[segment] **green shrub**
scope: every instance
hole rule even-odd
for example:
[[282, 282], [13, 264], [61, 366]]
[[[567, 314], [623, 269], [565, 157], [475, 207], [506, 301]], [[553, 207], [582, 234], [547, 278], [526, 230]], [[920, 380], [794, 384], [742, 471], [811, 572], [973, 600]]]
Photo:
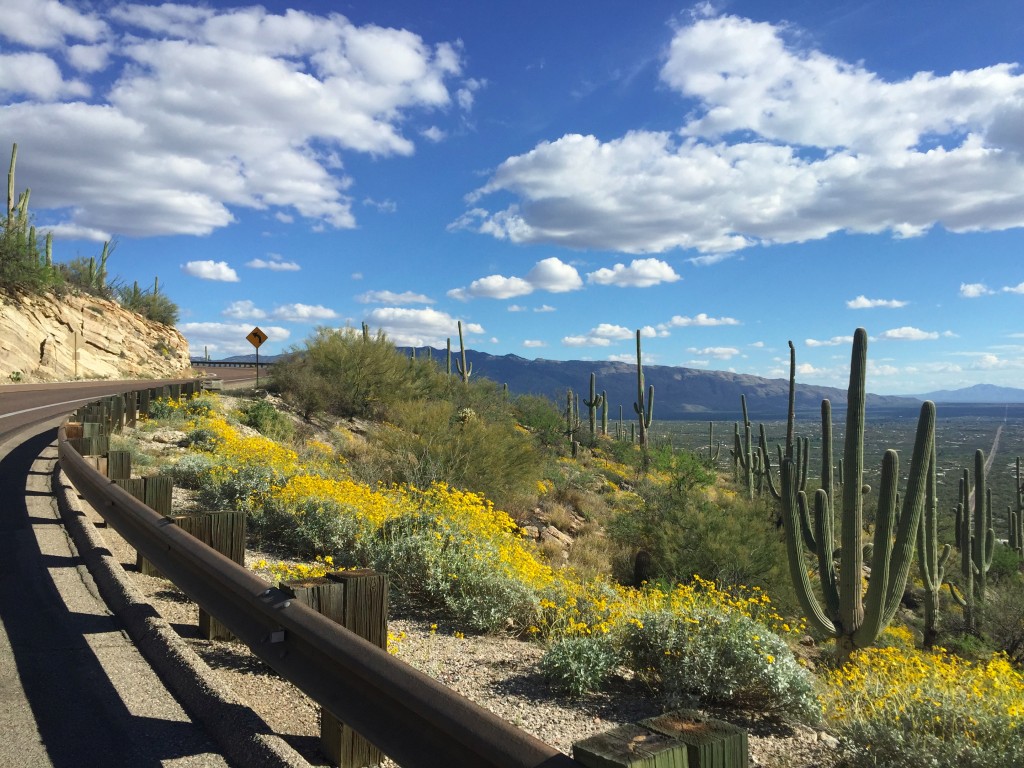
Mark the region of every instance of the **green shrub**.
[[784, 641], [760, 623], [740, 613], [699, 608], [685, 613], [662, 610], [638, 615], [637, 620], [626, 625], [625, 654], [629, 664], [641, 678], [661, 693], [670, 707], [691, 704], [690, 697], [698, 697], [701, 701], [783, 714], [813, 720], [820, 714], [810, 673], [800, 666]]
[[536, 436], [540, 443], [545, 446], [560, 446], [566, 442], [566, 432], [565, 419], [553, 402], [547, 398], [535, 395], [521, 395], [513, 400], [513, 413], [519, 424]]
[[211, 456], [201, 453], [190, 453], [181, 457], [177, 462], [161, 467], [161, 474], [171, 477], [175, 485], [192, 490], [198, 490], [210, 487], [212, 483], [211, 471], [215, 463]]
[[374, 479], [387, 483], [404, 482], [424, 489], [436, 481], [480, 493], [501, 506], [509, 499], [528, 490], [533, 491], [541, 474], [543, 457], [530, 437], [518, 431], [511, 421], [489, 421], [448, 401], [413, 401], [393, 404], [390, 423], [377, 426], [371, 432], [375, 453], [373, 464]]
[[373, 568], [388, 573], [400, 607], [433, 615], [437, 613], [475, 631], [490, 632], [525, 626], [533, 616], [537, 599], [533, 591], [513, 574], [496, 568], [492, 558], [477, 557], [480, 553], [475, 547], [479, 542], [471, 523], [458, 517], [442, 519], [431, 511], [395, 519], [386, 523], [380, 532], [365, 543], [368, 560]]
[[215, 452], [219, 443], [219, 439], [217, 435], [214, 431], [207, 428], [196, 428], [186, 432], [186, 441], [188, 446], [196, 450], [210, 453]]
[[636, 487], [643, 500], [642, 507], [617, 513], [608, 524], [608, 535], [622, 548], [616, 569], [619, 579], [629, 581], [632, 576], [632, 556], [641, 549], [651, 555], [651, 578], [670, 581], [685, 581], [695, 574], [719, 583], [763, 588], [784, 611], [797, 606], [788, 573], [785, 546], [764, 510], [757, 505], [737, 498], [710, 501], [704, 491], [684, 492], [645, 481]]
[[287, 508], [274, 503], [269, 503], [251, 511], [249, 515], [249, 525], [255, 539], [271, 543], [275, 546], [283, 546], [290, 554], [311, 558], [318, 556], [331, 555], [337, 565], [342, 567], [365, 566], [366, 562], [362, 543], [369, 538], [369, 530], [365, 522], [357, 516], [348, 514], [336, 503], [330, 500], [309, 498]]
[[168, 398], [158, 398], [150, 402], [149, 413], [149, 418], [157, 420], [161, 420], [175, 422], [180, 422], [184, 420], [185, 414], [181, 407], [181, 404], [175, 402]]
[[856, 652], [847, 666], [824, 672], [821, 696], [827, 724], [848, 744], [841, 765], [850, 768], [867, 768], [877, 766], [934, 766], [938, 768], [1017, 768], [1024, 763], [1024, 677], [1002, 655], [976, 664], [948, 654], [909, 651], [892, 648], [871, 648]]
[[265, 400], [256, 400], [241, 408], [242, 423], [255, 429], [265, 436], [279, 442], [288, 442], [294, 434], [294, 425], [287, 415], [279, 411], [270, 403]]
[[559, 637], [550, 644], [540, 662], [540, 670], [549, 684], [569, 696], [578, 697], [590, 692], [599, 690], [615, 671], [619, 663], [618, 652], [608, 635]]
[[296, 349], [276, 363], [271, 374], [271, 386], [300, 407], [308, 416], [317, 411], [324, 410], [337, 416], [376, 419], [388, 418], [392, 405], [443, 390], [447, 385], [446, 378], [432, 362], [420, 359], [413, 360], [398, 352], [382, 333], [374, 337], [365, 338], [353, 329], [332, 329], [320, 328], [314, 337], [306, 341], [304, 349]]

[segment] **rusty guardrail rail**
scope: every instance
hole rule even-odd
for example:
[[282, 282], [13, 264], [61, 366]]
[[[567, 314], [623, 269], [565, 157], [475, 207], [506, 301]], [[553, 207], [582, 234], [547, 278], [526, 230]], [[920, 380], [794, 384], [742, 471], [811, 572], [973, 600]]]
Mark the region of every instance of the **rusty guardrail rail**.
[[58, 454], [61, 467], [84, 498], [129, 543], [194, 601], [222, 622], [263, 661], [405, 768], [466, 766], [504, 768], [580, 768], [578, 762], [496, 716], [302, 604], [199, 541], [104, 477], [69, 445], [63, 425], [58, 429]]
[[[193, 367], [230, 368], [254, 368], [258, 366], [255, 362], [239, 361], [212, 361], [196, 360], [194, 359], [190, 361]], [[273, 366], [275, 362], [260, 362], [258, 367], [263, 368]]]

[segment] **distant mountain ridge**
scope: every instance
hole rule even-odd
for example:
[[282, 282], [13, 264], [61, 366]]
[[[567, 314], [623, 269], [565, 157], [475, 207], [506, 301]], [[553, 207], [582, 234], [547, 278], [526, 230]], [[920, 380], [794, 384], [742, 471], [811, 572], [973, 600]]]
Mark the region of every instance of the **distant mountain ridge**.
[[[788, 408], [788, 379], [770, 379], [744, 374], [644, 364], [645, 384], [655, 387], [654, 414], [656, 419], [738, 418], [740, 411], [740, 395], [746, 396], [751, 421], [784, 419]], [[606, 391], [609, 399], [609, 418], [618, 419], [620, 405], [625, 419], [634, 418], [633, 405], [637, 398], [636, 363], [601, 361], [559, 361], [540, 359], [531, 360], [512, 354], [499, 356], [467, 349], [467, 362], [472, 363], [472, 375], [488, 378], [499, 384], [507, 384], [511, 393], [545, 395], [561, 405], [569, 388], [585, 398], [589, 395], [590, 373], [596, 373], [597, 392]], [[797, 381], [796, 410], [803, 413], [819, 413], [822, 399], [829, 399], [835, 409], [845, 409], [847, 391], [838, 388], [801, 384]], [[916, 409], [920, 402], [915, 398], [868, 394], [867, 408], [895, 408]], [[255, 354], [225, 358], [232, 362], [255, 362]], [[433, 349], [430, 353], [440, 364], [444, 364], [444, 352]], [[417, 357], [427, 356], [427, 348], [416, 348]], [[277, 356], [261, 356], [261, 362], [272, 362]], [[410, 354], [410, 348], [399, 348], [403, 353]]]
[[916, 396], [923, 400], [931, 400], [937, 403], [985, 403], [1008, 404], [1024, 404], [1024, 389], [985, 384], [979, 384], [955, 390], [940, 390]]

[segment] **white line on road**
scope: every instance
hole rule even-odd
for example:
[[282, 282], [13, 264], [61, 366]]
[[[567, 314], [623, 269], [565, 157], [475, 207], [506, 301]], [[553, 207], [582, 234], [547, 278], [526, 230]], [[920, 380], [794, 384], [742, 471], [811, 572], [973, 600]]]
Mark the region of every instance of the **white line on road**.
[[102, 396], [95, 396], [82, 398], [74, 400], [48, 404], [20, 410], [4, 414], [0, 414], [0, 419], [49, 408], [53, 408], [68, 405], [72, 405], [84, 402], [90, 402], [101, 398]]

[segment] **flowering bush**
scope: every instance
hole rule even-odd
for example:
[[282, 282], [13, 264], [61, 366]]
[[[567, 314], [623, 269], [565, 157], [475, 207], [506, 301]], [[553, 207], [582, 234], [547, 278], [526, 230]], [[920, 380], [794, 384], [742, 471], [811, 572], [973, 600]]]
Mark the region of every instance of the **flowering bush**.
[[821, 697], [826, 720], [836, 733], [846, 738], [853, 747], [846, 761], [847, 766], [918, 765], [940, 768], [1015, 768], [1024, 764], [1024, 676], [1001, 655], [983, 663], [972, 663], [940, 651], [929, 653], [892, 647], [867, 649], [854, 653], [849, 664], [824, 674], [824, 692]]
[[599, 689], [612, 675], [619, 663], [619, 653], [615, 645], [607, 635], [591, 636], [563, 636], [553, 641], [541, 661], [540, 670], [551, 685], [571, 696], [580, 696], [590, 691]]
[[783, 639], [762, 624], [737, 611], [729, 611], [710, 605], [698, 605], [686, 612], [668, 609], [643, 612], [625, 626], [625, 652], [631, 666], [642, 679], [656, 687], [673, 707], [683, 705], [687, 696], [695, 696], [704, 701], [787, 714], [814, 720], [820, 714], [810, 673], [798, 664]]
[[193, 420], [188, 427], [204, 436], [195, 446], [214, 445], [216, 453], [198, 453], [178, 463], [171, 473], [198, 488], [204, 504], [247, 510], [254, 533], [296, 552], [336, 560], [339, 565], [371, 567], [389, 574], [396, 602], [441, 615], [467, 630], [523, 632], [551, 643], [542, 666], [554, 685], [575, 695], [603, 683], [621, 660], [671, 701], [693, 694], [705, 699], [803, 715], [814, 714], [808, 674], [798, 666], [779, 634], [798, 631], [776, 614], [764, 592], [756, 589], [723, 590], [699, 578], [670, 589], [623, 587], [602, 577], [583, 579], [569, 569], [552, 569], [507, 513], [497, 510], [486, 497], [435, 482], [422, 487], [405, 484], [373, 487], [350, 479], [347, 468], [326, 444], [307, 445], [300, 456], [263, 436], [243, 437], [223, 416], [207, 414]]

